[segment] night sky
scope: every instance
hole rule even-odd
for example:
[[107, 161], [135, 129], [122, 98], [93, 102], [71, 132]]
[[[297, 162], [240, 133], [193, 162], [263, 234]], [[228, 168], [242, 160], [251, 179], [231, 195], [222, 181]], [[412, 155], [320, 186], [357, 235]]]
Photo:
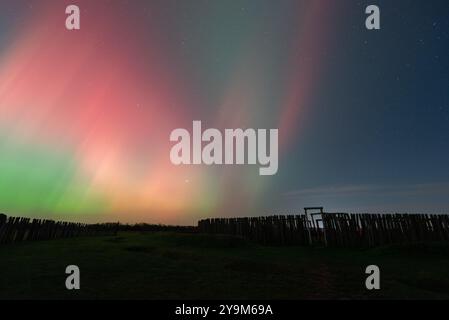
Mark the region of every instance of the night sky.
[[[301, 1], [297, 0], [165, 1], [39, 1], [9, 0], [0, 2], [0, 211], [13, 215], [83, 221], [153, 222], [191, 224], [204, 217], [266, 215], [276, 213], [300, 213], [305, 206], [324, 206], [327, 211], [449, 213], [449, 4], [448, 0], [416, 1]], [[191, 129], [193, 120], [201, 120], [206, 128], [279, 128], [279, 170], [275, 176], [258, 176], [258, 166], [174, 166], [170, 161], [170, 132], [177, 127]], [[81, 8], [81, 30], [65, 30], [65, 6], [76, 3]], [[371, 4], [379, 5], [381, 12], [381, 30], [367, 30], [365, 8]]]

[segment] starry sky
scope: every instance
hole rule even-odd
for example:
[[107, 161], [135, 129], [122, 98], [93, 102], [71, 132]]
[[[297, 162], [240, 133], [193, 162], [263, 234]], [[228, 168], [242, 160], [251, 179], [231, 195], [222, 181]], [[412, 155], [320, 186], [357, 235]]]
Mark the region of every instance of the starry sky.
[[[91, 222], [108, 221], [192, 224], [204, 217], [267, 215], [277, 213], [300, 213], [305, 206], [324, 206], [327, 211], [449, 213], [449, 2], [445, 0], [350, 1], [248, 0], [219, 1], [193, 0], [132, 0], [61, 1], [43, 0], [6, 0], [0, 2], [0, 211], [12, 215]], [[259, 176], [257, 166], [174, 166], [170, 161], [170, 132], [176, 128], [191, 128], [193, 120], [200, 120], [206, 128], [279, 128], [279, 170], [275, 176]], [[65, 6], [76, 3], [81, 9], [81, 30], [71, 31], [65, 29]], [[367, 30], [365, 8], [371, 4], [379, 5], [381, 12], [381, 30]]]

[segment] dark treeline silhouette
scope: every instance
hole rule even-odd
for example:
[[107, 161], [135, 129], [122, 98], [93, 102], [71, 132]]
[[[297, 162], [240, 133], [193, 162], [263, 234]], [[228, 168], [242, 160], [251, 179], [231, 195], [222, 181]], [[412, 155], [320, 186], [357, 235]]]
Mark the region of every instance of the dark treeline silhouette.
[[118, 229], [120, 231], [132, 231], [145, 232], [168, 231], [173, 232], [192, 233], [196, 233], [199, 229], [195, 226], [178, 226], [158, 224], [152, 224], [140, 223], [138, 224], [119, 224]]
[[83, 236], [116, 235], [118, 228], [118, 223], [87, 224], [79, 223], [57, 221], [41, 219], [34, 219], [19, 217], [8, 217], [4, 214], [0, 214], [0, 244], [4, 244], [25, 241], [30, 241], [45, 240]]
[[230, 234], [256, 241], [263, 244], [274, 245], [320, 245], [340, 247], [351, 247], [360, 246], [371, 247], [389, 244], [428, 241], [449, 241], [449, 215], [411, 214], [364, 214], [330, 213], [322, 212], [322, 208], [306, 208], [310, 209], [321, 209], [321, 213], [313, 214], [308, 213], [297, 215], [285, 215], [262, 217], [232, 218], [223, 218], [207, 219], [199, 221], [198, 226], [199, 232], [219, 234]]

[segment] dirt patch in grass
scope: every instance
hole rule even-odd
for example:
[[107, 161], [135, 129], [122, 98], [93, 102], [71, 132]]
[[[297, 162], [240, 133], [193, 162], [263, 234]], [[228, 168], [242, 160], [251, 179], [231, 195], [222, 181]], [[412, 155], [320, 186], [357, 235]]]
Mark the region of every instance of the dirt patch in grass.
[[126, 238], [122, 237], [115, 237], [107, 239], [106, 238], [105, 242], [118, 243], [122, 243], [126, 241]]
[[218, 235], [196, 234], [193, 235], [184, 235], [176, 238], [176, 245], [181, 246], [187, 246], [199, 248], [239, 248], [247, 246], [247, 242], [244, 238], [228, 235]]
[[157, 249], [156, 247], [150, 246], [131, 246], [123, 248], [127, 251], [143, 253], [154, 253]]
[[268, 274], [284, 274], [282, 273], [292, 272], [292, 268], [287, 265], [277, 264], [276, 263], [264, 262], [239, 259], [240, 260], [235, 260], [225, 265], [225, 269], [245, 273]]

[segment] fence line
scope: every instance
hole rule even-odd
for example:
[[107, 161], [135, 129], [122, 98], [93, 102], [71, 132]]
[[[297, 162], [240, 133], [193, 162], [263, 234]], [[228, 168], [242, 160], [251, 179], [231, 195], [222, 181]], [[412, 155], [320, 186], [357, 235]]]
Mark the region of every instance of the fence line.
[[339, 247], [360, 246], [372, 247], [386, 244], [425, 241], [449, 241], [449, 215], [413, 214], [366, 214], [330, 213], [320, 212], [321, 219], [315, 219], [307, 214], [293, 215], [285, 215], [262, 217], [230, 218], [218, 218], [206, 219], [199, 221], [198, 226], [199, 232], [229, 234], [239, 236], [265, 244], [274, 245], [322, 245]]
[[8, 217], [4, 214], [0, 214], [0, 244], [4, 244], [25, 241], [30, 241], [45, 240], [83, 236], [114, 235], [117, 233], [118, 223], [88, 224], [68, 222], [57, 221], [42, 219], [33, 219], [21, 217]]
[[[341, 247], [354, 246], [365, 246], [370, 247], [394, 243], [402, 243], [422, 241], [449, 241], [449, 215], [415, 214], [389, 214], [327, 213], [323, 212], [312, 214], [308, 214], [306, 209], [306, 214], [294, 215], [280, 215], [263, 217], [221, 218], [204, 219], [198, 222], [198, 228], [188, 227], [181, 229], [185, 232], [197, 232], [220, 234], [229, 234], [243, 237], [263, 244], [276, 245], [321, 245]], [[0, 213], [0, 244], [27, 241], [32, 241], [83, 236], [106, 235], [116, 235], [117, 231], [127, 227], [118, 223], [88, 224], [18, 217], [9, 217]], [[157, 227], [142, 225], [146, 227], [139, 226], [129, 227], [130, 231], [155, 231], [162, 228]], [[178, 227], [172, 227], [171, 231], [180, 231]]]

